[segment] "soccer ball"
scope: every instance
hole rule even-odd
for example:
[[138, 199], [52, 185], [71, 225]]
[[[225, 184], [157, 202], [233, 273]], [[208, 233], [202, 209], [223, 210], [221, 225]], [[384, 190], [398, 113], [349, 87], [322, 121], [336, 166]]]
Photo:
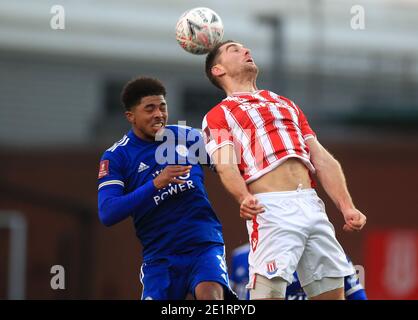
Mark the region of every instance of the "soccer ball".
[[222, 20], [217, 13], [208, 8], [203, 7], [199, 7], [187, 11], [181, 15], [176, 25], [176, 38], [181, 47], [191, 54], [203, 54], [207, 53], [218, 43], [222, 40], [224, 32]]

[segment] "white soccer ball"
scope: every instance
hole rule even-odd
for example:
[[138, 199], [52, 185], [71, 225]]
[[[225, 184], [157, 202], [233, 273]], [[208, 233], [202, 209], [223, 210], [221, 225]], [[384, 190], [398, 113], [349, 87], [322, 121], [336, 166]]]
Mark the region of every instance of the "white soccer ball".
[[187, 11], [181, 15], [176, 25], [176, 38], [180, 46], [188, 52], [194, 54], [203, 54], [207, 53], [218, 43], [222, 40], [224, 32], [222, 20], [217, 13], [208, 8], [203, 7], [199, 7]]

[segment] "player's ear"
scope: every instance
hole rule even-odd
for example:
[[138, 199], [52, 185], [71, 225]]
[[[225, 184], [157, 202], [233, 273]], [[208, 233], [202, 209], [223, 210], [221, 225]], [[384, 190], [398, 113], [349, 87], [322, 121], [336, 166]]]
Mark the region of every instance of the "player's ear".
[[134, 122], [135, 119], [134, 118], [134, 113], [131, 111], [125, 111], [125, 115], [127, 120], [132, 124], [134, 124], [135, 120]]
[[220, 76], [224, 75], [226, 72], [223, 66], [219, 64], [217, 64], [213, 66], [211, 70], [212, 75], [217, 76], [217, 77]]

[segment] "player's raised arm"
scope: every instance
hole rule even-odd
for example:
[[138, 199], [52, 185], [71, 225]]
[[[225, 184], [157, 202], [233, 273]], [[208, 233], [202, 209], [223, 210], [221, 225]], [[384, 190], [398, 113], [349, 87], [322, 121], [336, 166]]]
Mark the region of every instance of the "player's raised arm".
[[348, 190], [344, 174], [340, 164], [315, 138], [306, 140], [306, 142], [309, 147], [311, 155], [311, 159], [316, 170], [317, 175], [321, 183], [325, 190], [337, 207], [342, 213], [346, 223], [344, 226], [344, 231], [360, 231], [366, 223], [366, 218], [354, 205]]
[[99, 206], [99, 217], [102, 223], [107, 226], [113, 225], [123, 220], [131, 215], [133, 211], [141, 212], [143, 216], [156, 206], [154, 202], [149, 200], [156, 194], [157, 190], [165, 187], [171, 183], [183, 184], [186, 181], [178, 179], [178, 177], [190, 172], [191, 166], [185, 166], [174, 165], [165, 167], [159, 175], [155, 178], [138, 187], [136, 190], [127, 194], [124, 194], [124, 188], [119, 184], [111, 184], [99, 186], [98, 202]]
[[154, 187], [153, 181], [149, 181], [131, 193], [124, 194], [123, 188], [113, 185], [104, 187], [103, 189], [99, 190], [98, 197], [99, 219], [106, 226], [111, 226], [129, 217], [135, 210], [139, 210], [145, 215], [149, 210], [150, 205], [155, 206], [152, 201], [149, 201], [157, 189]]
[[237, 159], [233, 145], [227, 144], [213, 151], [212, 160], [223, 184], [228, 191], [230, 192], [240, 205], [240, 216], [245, 219], [251, 219], [258, 214], [264, 212], [264, 208], [259, 203], [257, 198], [249, 192], [246, 184], [239, 171], [237, 164]]

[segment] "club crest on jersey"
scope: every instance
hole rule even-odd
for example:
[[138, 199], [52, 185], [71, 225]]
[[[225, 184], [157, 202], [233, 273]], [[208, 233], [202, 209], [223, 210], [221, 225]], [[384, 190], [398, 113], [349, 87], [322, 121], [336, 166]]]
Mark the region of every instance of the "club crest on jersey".
[[100, 179], [108, 175], [109, 173], [109, 160], [104, 160], [100, 162], [99, 169], [98, 179]]
[[139, 173], [149, 168], [149, 166], [142, 162], [141, 162], [139, 166], [138, 165], [138, 170], [137, 172]]
[[188, 153], [189, 153], [188, 148], [184, 145], [179, 144], [179, 145], [176, 146], [175, 149], [178, 154], [183, 157], [187, 157]]
[[277, 272], [277, 268], [275, 260], [273, 260], [266, 263], [267, 274], [272, 275]]

